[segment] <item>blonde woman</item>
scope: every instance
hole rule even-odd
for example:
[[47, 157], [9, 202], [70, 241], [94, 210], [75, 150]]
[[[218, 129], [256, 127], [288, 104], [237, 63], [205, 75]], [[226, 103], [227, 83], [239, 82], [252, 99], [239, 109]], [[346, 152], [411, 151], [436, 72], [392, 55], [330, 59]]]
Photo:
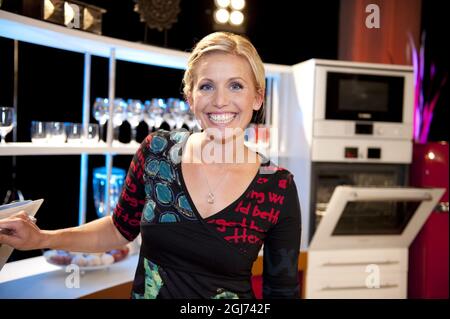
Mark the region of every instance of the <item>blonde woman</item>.
[[0, 242], [22, 250], [44, 248], [92, 252], [106, 251], [129, 242], [141, 233], [142, 244], [132, 292], [132, 298], [254, 298], [251, 282], [251, 269], [264, 243], [263, 297], [268, 298], [300, 298], [297, 266], [301, 232], [300, 211], [296, 187], [291, 172], [276, 166], [261, 155], [245, 146], [245, 131], [255, 111], [261, 111], [265, 89], [265, 77], [263, 64], [253, 45], [244, 37], [230, 33], [218, 32], [207, 36], [198, 43], [190, 56], [183, 80], [185, 97], [203, 130], [197, 134], [181, 130], [167, 131], [160, 130], [149, 135], [143, 142], [132, 160], [123, 191], [113, 215], [77, 227], [52, 231], [41, 230], [23, 214], [0, 221], [0, 227], [12, 230], [11, 235], [0, 235]]

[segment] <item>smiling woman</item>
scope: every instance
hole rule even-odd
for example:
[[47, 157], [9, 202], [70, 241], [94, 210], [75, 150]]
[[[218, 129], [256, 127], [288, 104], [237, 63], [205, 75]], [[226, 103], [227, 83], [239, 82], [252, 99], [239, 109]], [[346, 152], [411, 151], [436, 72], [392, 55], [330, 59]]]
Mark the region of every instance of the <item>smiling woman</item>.
[[77, 227], [53, 231], [45, 231], [27, 224], [17, 217], [0, 220], [0, 228], [6, 226], [14, 230], [13, 235], [0, 235], [0, 241], [19, 249], [49, 248], [88, 252], [107, 251], [133, 240], [141, 233], [142, 243], [131, 296], [138, 299], [198, 298], [217, 299], [256, 298], [251, 284], [252, 267], [264, 243], [263, 294], [264, 298], [299, 298], [298, 260], [301, 234], [299, 201], [293, 175], [247, 147], [244, 142], [244, 129], [249, 125], [253, 111], [261, 108], [264, 95], [264, 67], [253, 45], [241, 36], [220, 32], [204, 37], [193, 50], [184, 79], [184, 92], [192, 110], [203, 127], [203, 131], [191, 134], [185, 130], [157, 131], [147, 136], [133, 158], [123, 190], [113, 215]]

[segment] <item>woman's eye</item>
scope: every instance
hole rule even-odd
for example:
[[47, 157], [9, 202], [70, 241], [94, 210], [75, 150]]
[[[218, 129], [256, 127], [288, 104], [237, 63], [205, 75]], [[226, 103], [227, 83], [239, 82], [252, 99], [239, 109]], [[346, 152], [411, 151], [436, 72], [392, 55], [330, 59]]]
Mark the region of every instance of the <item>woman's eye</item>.
[[205, 91], [211, 90], [214, 87], [210, 84], [201, 84], [199, 87], [200, 90]]
[[237, 82], [232, 82], [230, 86], [232, 90], [241, 90], [243, 87], [243, 85]]

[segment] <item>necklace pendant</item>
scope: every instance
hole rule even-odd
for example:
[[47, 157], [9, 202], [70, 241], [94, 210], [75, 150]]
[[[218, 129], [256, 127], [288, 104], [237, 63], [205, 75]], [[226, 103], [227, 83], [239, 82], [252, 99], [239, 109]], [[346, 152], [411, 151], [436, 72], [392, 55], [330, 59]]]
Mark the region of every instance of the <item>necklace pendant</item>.
[[208, 194], [208, 198], [207, 201], [209, 204], [213, 204], [214, 202], [214, 193], [213, 195], [210, 191]]

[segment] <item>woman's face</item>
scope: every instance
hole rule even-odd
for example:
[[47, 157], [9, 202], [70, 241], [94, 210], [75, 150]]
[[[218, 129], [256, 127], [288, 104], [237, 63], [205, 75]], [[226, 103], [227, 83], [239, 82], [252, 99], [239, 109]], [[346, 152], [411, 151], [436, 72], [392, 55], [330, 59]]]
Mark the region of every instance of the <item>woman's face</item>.
[[224, 137], [225, 130], [228, 128], [245, 130], [252, 118], [253, 110], [259, 110], [262, 104], [263, 98], [263, 94], [257, 92], [254, 77], [249, 63], [245, 58], [231, 54], [219, 52], [215, 52], [204, 55], [197, 63], [194, 70], [194, 80], [191, 93], [188, 99], [194, 113], [197, 119], [200, 123], [203, 129], [211, 129], [215, 128]]

